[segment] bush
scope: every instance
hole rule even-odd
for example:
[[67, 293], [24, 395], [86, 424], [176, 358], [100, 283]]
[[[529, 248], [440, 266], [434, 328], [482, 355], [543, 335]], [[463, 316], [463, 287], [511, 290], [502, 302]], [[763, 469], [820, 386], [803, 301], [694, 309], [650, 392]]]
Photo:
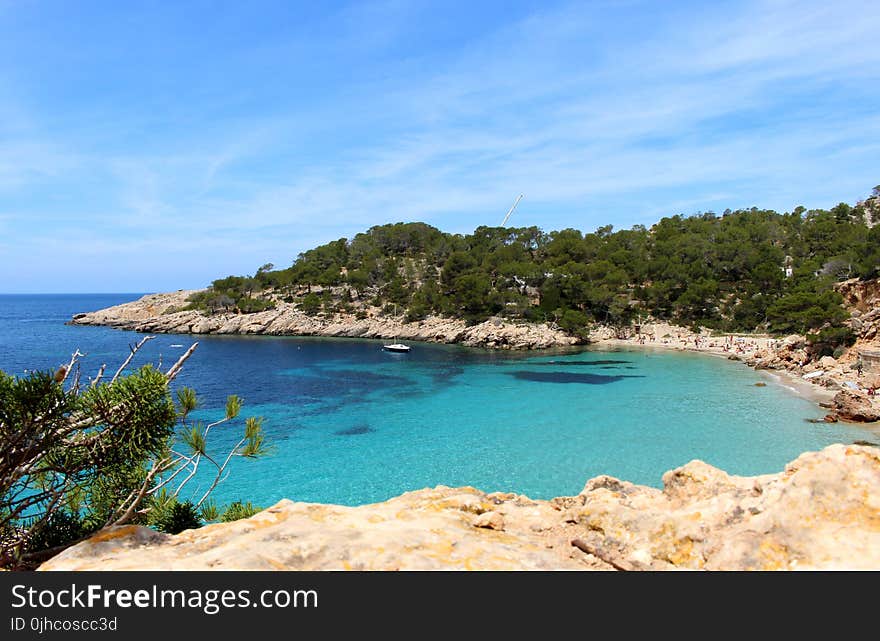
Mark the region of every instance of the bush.
[[149, 524], [157, 530], [169, 534], [177, 534], [187, 529], [195, 529], [203, 526], [196, 507], [190, 500], [182, 502], [172, 499], [154, 509], [150, 519]]
[[849, 328], [845, 327], [830, 327], [821, 330], [817, 333], [807, 335], [807, 340], [811, 347], [813, 352], [819, 356], [833, 355], [836, 358], [842, 355], [843, 350], [855, 342], [855, 336]]
[[422, 320], [426, 318], [429, 312], [426, 306], [420, 303], [413, 303], [408, 310], [406, 316], [406, 322], [413, 322]]
[[299, 309], [309, 316], [317, 315], [321, 309], [321, 300], [315, 293], [309, 293], [299, 301]]
[[50, 515], [44, 524], [28, 540], [26, 546], [28, 552], [38, 552], [62, 545], [80, 538], [88, 531], [79, 516], [66, 510], [61, 510]]
[[788, 333], [792, 332], [803, 333], [815, 330], [827, 323], [835, 324], [844, 320], [848, 315], [841, 306], [842, 298], [839, 293], [832, 291], [797, 291], [782, 297], [768, 307], [767, 316], [771, 331], [779, 333]]
[[589, 318], [582, 312], [575, 310], [567, 309], [557, 323], [562, 330], [571, 335], [580, 338], [587, 338], [589, 334]]
[[220, 517], [221, 522], [230, 522], [250, 517], [261, 511], [261, 507], [254, 506], [250, 501], [243, 503], [239, 500], [228, 505]]
[[263, 311], [270, 310], [275, 308], [275, 303], [271, 300], [260, 298], [241, 298], [236, 302], [237, 306], [242, 313], [255, 313]]

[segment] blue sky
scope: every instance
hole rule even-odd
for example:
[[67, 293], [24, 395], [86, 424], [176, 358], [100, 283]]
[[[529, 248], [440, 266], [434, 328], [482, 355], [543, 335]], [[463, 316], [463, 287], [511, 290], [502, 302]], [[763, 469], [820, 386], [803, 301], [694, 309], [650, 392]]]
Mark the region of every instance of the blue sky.
[[265, 261], [287, 266], [304, 249], [387, 222], [421, 219], [449, 232], [468, 232], [480, 224], [498, 225], [517, 194], [526, 194], [510, 224], [589, 230], [610, 222], [617, 228], [653, 223], [664, 215], [753, 206], [790, 210], [795, 206], [827, 207], [864, 198], [880, 179], [880, 3], [868, 1], [770, 2], [417, 2], [33, 2], [0, 0], [0, 292], [158, 291], [204, 286], [216, 277], [254, 272]]

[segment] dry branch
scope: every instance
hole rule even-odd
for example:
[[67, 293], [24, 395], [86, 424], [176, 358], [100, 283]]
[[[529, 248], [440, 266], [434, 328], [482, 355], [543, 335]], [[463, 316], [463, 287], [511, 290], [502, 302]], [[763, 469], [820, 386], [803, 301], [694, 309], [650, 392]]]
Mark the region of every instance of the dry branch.
[[166, 378], [169, 382], [174, 379], [182, 368], [184, 363], [192, 354], [198, 346], [198, 342], [195, 342], [177, 361], [165, 374]]
[[629, 561], [604, 551], [599, 548], [588, 543], [582, 539], [573, 539], [570, 544], [588, 554], [590, 554], [620, 571], [636, 571], [646, 569], [642, 564]]
[[156, 337], [147, 335], [143, 337], [134, 347], [130, 347], [130, 353], [111, 379], [110, 384], [114, 383], [129, 364], [139, 349], [147, 342]]

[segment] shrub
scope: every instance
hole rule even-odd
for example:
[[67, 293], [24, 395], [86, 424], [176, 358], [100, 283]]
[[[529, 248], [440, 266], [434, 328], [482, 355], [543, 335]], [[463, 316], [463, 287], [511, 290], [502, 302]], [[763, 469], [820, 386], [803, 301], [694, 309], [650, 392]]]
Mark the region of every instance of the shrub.
[[221, 522], [230, 522], [250, 517], [261, 511], [261, 507], [254, 506], [250, 501], [243, 503], [239, 500], [228, 505], [220, 517]]
[[195, 529], [202, 526], [196, 506], [192, 501], [187, 500], [182, 502], [175, 499], [170, 499], [164, 504], [158, 506], [150, 516], [149, 525], [161, 532], [172, 534], [177, 534], [187, 529]]
[[236, 303], [239, 310], [243, 313], [255, 313], [263, 311], [270, 310], [275, 308], [275, 303], [270, 300], [262, 298], [242, 298], [236, 301]]
[[407, 322], [413, 322], [422, 320], [426, 318], [429, 312], [428, 308], [424, 305], [420, 303], [413, 303], [408, 310], [405, 317]]
[[819, 356], [831, 355], [837, 357], [839, 349], [841, 356], [844, 349], [855, 342], [855, 336], [849, 328], [840, 326], [825, 328], [814, 334], [807, 334], [807, 340], [813, 352]]
[[304, 313], [310, 316], [313, 316], [319, 313], [321, 309], [321, 300], [315, 293], [309, 293], [300, 300], [299, 305], [300, 310]]
[[589, 334], [589, 318], [582, 312], [575, 310], [567, 309], [562, 315], [558, 322], [559, 327], [569, 334], [581, 338], [586, 338]]
[[27, 552], [38, 552], [60, 546], [68, 542], [78, 540], [88, 531], [79, 515], [67, 510], [60, 510], [51, 514], [46, 521], [43, 527], [37, 529], [35, 534], [26, 543]]

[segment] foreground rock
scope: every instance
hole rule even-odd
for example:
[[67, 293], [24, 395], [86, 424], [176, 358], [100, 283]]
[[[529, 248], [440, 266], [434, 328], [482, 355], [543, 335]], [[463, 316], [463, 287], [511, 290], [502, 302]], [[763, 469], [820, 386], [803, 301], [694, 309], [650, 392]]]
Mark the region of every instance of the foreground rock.
[[536, 501], [512, 494], [486, 494], [472, 488], [432, 488], [409, 493], [382, 503], [354, 508], [283, 501], [249, 519], [192, 530], [171, 537], [136, 525], [108, 529], [48, 561], [40, 570], [173, 569], [414, 569], [624, 569], [628, 570], [707, 569], [880, 569], [880, 448], [836, 445], [799, 457], [778, 474], [755, 477], [736, 477], [696, 460], [663, 476], [664, 490], [635, 485], [605, 476], [592, 479], [578, 496]]
[[136, 301], [93, 312], [78, 314], [73, 317], [71, 324], [101, 325], [148, 333], [237, 334], [257, 334], [395, 339], [445, 343], [459, 343], [467, 346], [506, 349], [543, 349], [577, 344], [581, 341], [545, 324], [516, 324], [494, 319], [470, 326], [463, 320], [435, 317], [416, 322], [404, 322], [398, 318], [379, 315], [374, 309], [372, 316], [360, 319], [350, 314], [337, 314], [329, 317], [308, 315], [299, 310], [295, 304], [278, 301], [275, 309], [252, 314], [222, 313], [208, 315], [198, 311], [176, 311], [187, 305], [187, 298], [197, 290], [182, 290], [178, 292], [147, 295]]

